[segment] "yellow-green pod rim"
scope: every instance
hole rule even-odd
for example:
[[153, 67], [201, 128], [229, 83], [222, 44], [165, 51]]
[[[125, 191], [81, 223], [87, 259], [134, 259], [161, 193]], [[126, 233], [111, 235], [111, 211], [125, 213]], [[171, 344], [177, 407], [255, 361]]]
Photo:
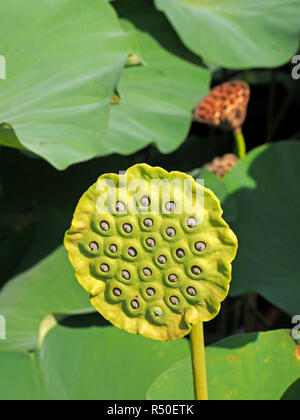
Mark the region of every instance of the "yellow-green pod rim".
[[189, 333], [194, 324], [212, 320], [219, 312], [221, 303], [228, 294], [231, 278], [231, 264], [236, 255], [238, 245], [236, 237], [222, 217], [222, 210], [218, 199], [211, 190], [204, 187], [188, 175], [180, 172], [169, 172], [159, 167], [152, 167], [146, 164], [138, 164], [128, 169], [125, 174], [104, 174], [98, 180], [81, 198], [75, 212], [71, 227], [65, 234], [65, 246], [79, 282], [91, 295], [91, 302], [100, 314], [114, 325], [131, 333], [159, 340], [175, 340]]

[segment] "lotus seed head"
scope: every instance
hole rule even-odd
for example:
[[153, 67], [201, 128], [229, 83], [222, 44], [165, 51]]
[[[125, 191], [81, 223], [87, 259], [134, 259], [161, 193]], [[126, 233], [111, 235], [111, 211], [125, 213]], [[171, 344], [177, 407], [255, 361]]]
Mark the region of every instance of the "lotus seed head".
[[112, 243], [109, 247], [110, 252], [112, 253], [116, 253], [118, 249], [117, 246], [118, 245], [113, 244]]
[[168, 277], [169, 281], [172, 283], [176, 283], [178, 279], [177, 275], [173, 274], [170, 274]]
[[115, 207], [115, 208], [118, 213], [125, 213], [127, 208], [125, 203], [121, 201], [117, 201]]
[[109, 231], [110, 227], [109, 223], [105, 221], [101, 221], [100, 223], [100, 227], [102, 231], [106, 232]]
[[152, 270], [148, 268], [144, 268], [143, 271], [144, 275], [147, 276], [147, 277], [152, 275]]
[[140, 201], [141, 206], [146, 207], [150, 206], [150, 198], [147, 196], [143, 196]]
[[150, 218], [146, 218], [143, 223], [145, 227], [152, 227], [153, 225], [153, 220]]
[[155, 240], [152, 238], [147, 238], [146, 241], [147, 246], [150, 247], [154, 247], [155, 245]]
[[186, 221], [187, 226], [191, 229], [195, 228], [197, 225], [197, 219], [193, 217], [188, 217]]
[[203, 242], [199, 241], [195, 243], [195, 249], [199, 252], [203, 252], [206, 248], [206, 244]]
[[147, 288], [146, 291], [147, 295], [152, 297], [153, 296], [155, 295], [155, 289], [151, 288]]
[[165, 209], [169, 212], [174, 212], [176, 208], [176, 203], [173, 201], [169, 201], [171, 202], [167, 202], [165, 205]]
[[124, 232], [129, 233], [133, 232], [132, 231], [132, 225], [128, 223], [124, 223], [126, 224], [123, 224], [123, 228]]
[[99, 246], [98, 243], [93, 241], [94, 242], [90, 242], [89, 247], [92, 252], [95, 252], [99, 250]]
[[107, 265], [109, 264], [101, 264], [100, 266], [100, 270], [105, 273], [107, 273], [110, 269], [111, 268]]
[[[114, 199], [108, 209], [99, 213], [99, 200], [103, 200], [107, 193], [98, 188], [98, 182], [85, 193], [75, 213], [71, 228], [66, 234], [65, 245], [76, 275], [81, 285], [92, 295], [91, 302], [102, 315], [117, 327], [158, 340], [171, 340], [180, 338], [189, 333], [195, 323], [213, 320], [220, 308], [220, 303], [226, 298], [230, 281], [231, 265], [237, 250], [237, 242], [236, 237], [222, 218], [222, 211], [219, 201], [210, 190], [205, 188], [188, 175], [178, 172], [169, 173], [161, 168], [153, 168], [145, 164], [138, 164], [127, 170], [128, 191], [126, 195], [122, 183], [116, 174], [102, 174], [100, 181], [110, 179], [116, 186], [116, 197], [122, 197], [122, 201]], [[130, 182], [140, 180], [149, 185], [136, 200], [137, 191], [129, 190]], [[162, 188], [154, 192], [152, 180], [163, 182], [167, 180], [171, 190], [166, 199]], [[179, 195], [177, 179], [184, 185], [187, 179], [191, 186]], [[187, 210], [178, 203], [188, 203], [191, 197], [193, 201], [193, 210]], [[197, 204], [198, 191], [204, 194], [205, 212], [202, 204]], [[159, 203], [160, 209], [153, 209], [152, 203]]]
[[125, 280], [129, 280], [131, 276], [130, 277], [130, 273], [126, 270], [123, 270], [122, 272], [122, 276]]
[[187, 293], [191, 296], [196, 296], [197, 293], [195, 289], [196, 288], [190, 287], [187, 288]]
[[166, 232], [167, 236], [172, 237], [174, 237], [176, 234], [176, 232], [174, 228], [170, 227], [166, 229]]
[[177, 249], [176, 252], [176, 254], [178, 258], [183, 258], [185, 255], [185, 253], [183, 249]]
[[137, 254], [137, 252], [135, 248], [131, 247], [128, 249], [128, 255], [132, 257], [135, 257]]

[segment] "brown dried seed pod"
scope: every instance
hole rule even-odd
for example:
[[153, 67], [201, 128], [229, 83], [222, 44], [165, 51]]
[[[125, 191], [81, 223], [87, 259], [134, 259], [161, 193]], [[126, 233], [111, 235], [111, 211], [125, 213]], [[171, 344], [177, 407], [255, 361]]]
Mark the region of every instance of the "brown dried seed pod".
[[222, 178], [237, 164], [239, 160], [236, 155], [232, 154], [226, 154], [223, 156], [214, 158], [211, 163], [206, 164], [206, 169], [211, 172], [216, 174], [218, 177]]

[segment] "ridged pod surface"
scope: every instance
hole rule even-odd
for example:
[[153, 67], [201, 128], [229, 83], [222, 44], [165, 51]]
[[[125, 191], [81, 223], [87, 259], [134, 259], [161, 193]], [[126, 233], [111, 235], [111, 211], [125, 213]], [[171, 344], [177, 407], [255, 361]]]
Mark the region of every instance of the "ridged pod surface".
[[81, 198], [75, 212], [71, 227], [67, 232], [65, 238], [65, 246], [79, 282], [91, 295], [91, 303], [103, 316], [116, 326], [129, 332], [158, 340], [170, 340], [177, 339], [189, 333], [193, 325], [201, 321], [209, 321], [217, 315], [220, 309], [220, 304], [228, 294], [231, 277], [231, 263], [237, 253], [237, 238], [222, 218], [222, 211], [219, 201], [211, 191], [205, 188], [188, 175], [180, 172], [168, 172], [161, 168], [138, 164], [128, 169], [126, 174], [104, 174], [98, 180]]

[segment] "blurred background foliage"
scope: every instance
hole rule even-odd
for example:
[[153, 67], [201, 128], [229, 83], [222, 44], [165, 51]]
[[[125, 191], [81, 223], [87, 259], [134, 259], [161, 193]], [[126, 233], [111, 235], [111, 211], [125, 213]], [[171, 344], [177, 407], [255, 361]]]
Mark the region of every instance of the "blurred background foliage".
[[[299, 51], [300, 5], [299, 0], [206, 0], [116, 0], [112, 2], [75, 0], [63, 3], [59, 0], [27, 0], [25, 11], [21, 0], [0, 0], [0, 52], [7, 60], [7, 80], [0, 80], [0, 171], [0, 314], [7, 319], [7, 340], [0, 340], [0, 399], [94, 399], [192, 398], [188, 341], [161, 343], [130, 335], [111, 326], [90, 306], [87, 294], [78, 286], [62, 245], [63, 236], [79, 198], [102, 173], [123, 171], [135, 163], [144, 162], [190, 173], [196, 178], [202, 178], [221, 200], [225, 218], [239, 238], [240, 248], [234, 265], [231, 293], [217, 318], [206, 325], [211, 399], [300, 399], [299, 366], [296, 343], [289, 336], [292, 315], [300, 313], [299, 252], [299, 194], [300, 132], [299, 123], [300, 81], [291, 79], [291, 58]], [[193, 109], [214, 85], [234, 79], [247, 81], [251, 88], [251, 99], [243, 129], [249, 153], [222, 179], [204, 167], [215, 157], [234, 152], [233, 134], [193, 122]], [[283, 373], [277, 369], [280, 364], [287, 367]], [[217, 386], [221, 370], [222, 388]]]

